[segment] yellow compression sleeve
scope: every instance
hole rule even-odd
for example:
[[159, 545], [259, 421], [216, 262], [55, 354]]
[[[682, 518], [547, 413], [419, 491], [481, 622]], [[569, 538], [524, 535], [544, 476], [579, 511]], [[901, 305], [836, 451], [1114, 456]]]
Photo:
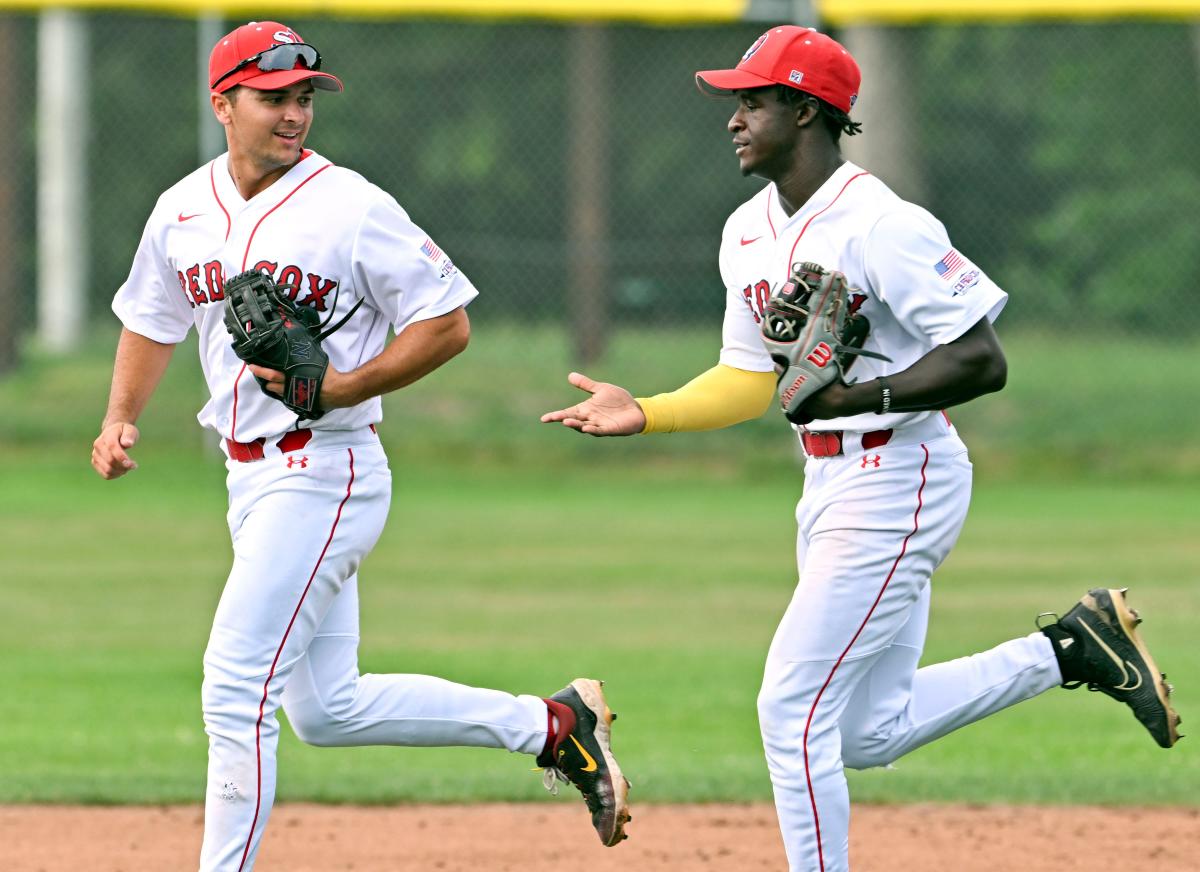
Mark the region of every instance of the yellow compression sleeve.
[[747, 371], [719, 364], [675, 391], [637, 400], [648, 420], [642, 433], [662, 433], [709, 430], [725, 427], [760, 416], [768, 407], [775, 393], [776, 373]]

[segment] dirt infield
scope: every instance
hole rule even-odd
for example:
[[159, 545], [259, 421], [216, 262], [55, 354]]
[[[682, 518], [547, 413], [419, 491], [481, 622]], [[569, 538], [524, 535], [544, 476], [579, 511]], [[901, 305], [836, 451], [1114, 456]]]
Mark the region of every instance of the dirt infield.
[[[362, 807], [289, 805], [276, 807], [256, 868], [265, 872], [408, 872], [562, 872], [564, 859], [593, 871], [664, 872], [668, 870], [784, 870], [785, 864], [772, 808], [763, 805], [635, 806], [630, 840], [606, 850], [596, 840], [581, 806], [558, 803], [525, 805]], [[1116, 809], [916, 805], [855, 807], [852, 829], [852, 861], [855, 872], [1069, 872], [1107, 868], [1131, 872], [1200, 868], [1200, 809]], [[123, 872], [195, 869], [201, 835], [202, 810], [196, 806], [113, 808], [34, 806], [1, 806], [0, 835], [5, 872]]]

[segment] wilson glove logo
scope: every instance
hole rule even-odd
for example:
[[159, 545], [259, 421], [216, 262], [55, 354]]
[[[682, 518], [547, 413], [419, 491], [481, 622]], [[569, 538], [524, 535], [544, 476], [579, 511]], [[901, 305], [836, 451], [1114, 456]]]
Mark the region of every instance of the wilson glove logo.
[[823, 368], [833, 359], [833, 351], [827, 343], [823, 341], [815, 346], [806, 357], [808, 361], [818, 368]]

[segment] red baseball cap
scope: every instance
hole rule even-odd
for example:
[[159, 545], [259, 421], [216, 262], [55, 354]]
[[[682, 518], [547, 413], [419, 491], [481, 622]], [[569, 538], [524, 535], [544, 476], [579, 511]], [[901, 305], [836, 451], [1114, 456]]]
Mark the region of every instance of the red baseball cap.
[[777, 84], [792, 87], [813, 95], [848, 113], [857, 100], [861, 77], [858, 65], [844, 47], [830, 37], [811, 28], [787, 25], [773, 28], [759, 37], [751, 46], [734, 69], [701, 71], [696, 73], [697, 87], [709, 95], [726, 96], [736, 90], [756, 88]]
[[273, 90], [286, 88], [297, 82], [310, 79], [315, 88], [333, 91], [343, 91], [342, 83], [333, 75], [319, 71], [321, 57], [315, 48], [305, 43], [294, 30], [279, 22], [265, 21], [242, 25], [218, 41], [212, 50], [209, 61], [209, 81], [211, 90], [222, 93], [240, 84], [258, 90]]

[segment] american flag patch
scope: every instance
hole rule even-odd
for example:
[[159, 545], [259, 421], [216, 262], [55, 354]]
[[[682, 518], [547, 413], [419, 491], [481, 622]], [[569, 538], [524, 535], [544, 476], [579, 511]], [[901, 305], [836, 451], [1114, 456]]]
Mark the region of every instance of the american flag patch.
[[943, 279], [947, 280], [956, 274], [961, 269], [965, 262], [962, 256], [952, 248], [944, 257], [935, 264], [935, 270]]
[[432, 260], [437, 261], [441, 259], [442, 253], [438, 247], [434, 244], [432, 240], [427, 237], [421, 247], [420, 251]]

